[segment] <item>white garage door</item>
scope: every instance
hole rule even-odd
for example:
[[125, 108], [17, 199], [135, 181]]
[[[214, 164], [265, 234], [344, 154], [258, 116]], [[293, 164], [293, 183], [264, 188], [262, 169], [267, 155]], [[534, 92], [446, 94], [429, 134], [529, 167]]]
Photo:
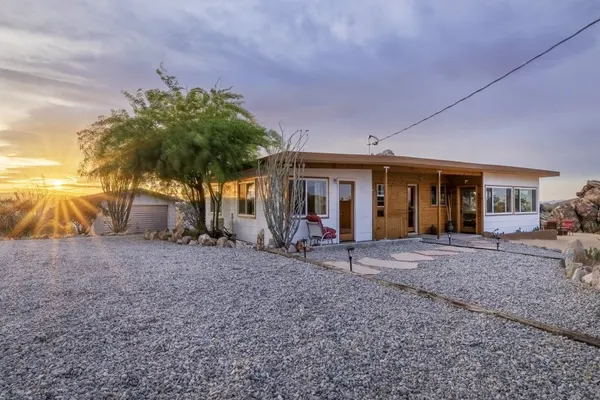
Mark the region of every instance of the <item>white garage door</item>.
[[130, 217], [130, 226], [128, 232], [131, 233], [143, 233], [145, 230], [150, 229], [163, 230], [168, 228], [168, 205], [134, 205], [131, 210]]

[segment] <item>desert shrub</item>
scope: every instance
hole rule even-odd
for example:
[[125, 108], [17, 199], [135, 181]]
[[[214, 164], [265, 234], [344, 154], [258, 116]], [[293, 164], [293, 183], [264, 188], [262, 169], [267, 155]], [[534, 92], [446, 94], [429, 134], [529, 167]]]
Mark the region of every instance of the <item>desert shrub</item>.
[[185, 229], [184, 232], [184, 236], [188, 236], [192, 237], [193, 240], [197, 240], [200, 235], [200, 232], [196, 229]]
[[588, 260], [591, 265], [599, 265], [600, 263], [600, 249], [595, 247], [593, 248], [585, 249], [586, 255]]

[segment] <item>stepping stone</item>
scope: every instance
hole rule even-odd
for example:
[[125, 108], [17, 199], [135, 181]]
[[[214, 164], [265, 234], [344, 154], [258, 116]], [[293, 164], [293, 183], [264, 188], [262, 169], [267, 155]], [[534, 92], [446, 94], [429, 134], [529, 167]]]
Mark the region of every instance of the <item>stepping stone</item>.
[[460, 253], [454, 252], [435, 250], [424, 250], [422, 251], [416, 251], [416, 253], [428, 256], [442, 256], [457, 255]]
[[414, 269], [418, 267], [418, 264], [413, 262], [406, 262], [386, 260], [376, 259], [366, 257], [368, 258], [361, 258], [358, 262], [362, 264], [374, 267], [386, 268], [399, 269]]
[[429, 261], [436, 260], [432, 257], [415, 253], [410, 253], [406, 252], [404, 253], [400, 253], [390, 254], [392, 255], [390, 256], [399, 261], [405, 261], [409, 262], [414, 261]]
[[440, 246], [435, 248], [438, 250], [463, 253], [474, 253], [477, 251], [474, 249], [462, 247], [444, 246]]
[[[370, 275], [379, 274], [380, 271], [360, 265], [353, 263], [352, 272], [356, 273], [360, 275]], [[348, 271], [350, 270], [349, 262], [345, 261], [325, 261], [324, 263], [335, 268]]]

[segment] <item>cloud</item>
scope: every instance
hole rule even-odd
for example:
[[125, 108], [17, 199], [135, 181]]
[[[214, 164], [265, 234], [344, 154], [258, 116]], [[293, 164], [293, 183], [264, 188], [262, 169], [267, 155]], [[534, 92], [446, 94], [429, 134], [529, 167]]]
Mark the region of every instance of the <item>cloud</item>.
[[[188, 0], [148, 5], [144, 0], [79, 1], [68, 4], [60, 0], [5, 0], [0, 20], [0, 156], [50, 161], [55, 165], [10, 168], [12, 178], [27, 180], [45, 174], [60, 179], [75, 173], [80, 157], [75, 133], [100, 115], [126, 104], [119, 91], [159, 86], [154, 71], [161, 61], [188, 86], [212, 86], [218, 78], [246, 96], [247, 105], [262, 123], [273, 129], [281, 122], [287, 130], [311, 129], [309, 149], [360, 153], [366, 151], [366, 137], [371, 134], [382, 137], [416, 121], [477, 88], [589, 22], [591, 16], [600, 14], [600, 3], [581, 0], [563, 2], [500, 0], [482, 2], [433, 0], [363, 1], [290, 0], [278, 2], [263, 0], [202, 1]], [[600, 59], [599, 29], [592, 28], [542, 59], [472, 99], [427, 122], [380, 144], [400, 154], [560, 169], [572, 179], [600, 175], [595, 149], [600, 145], [596, 129], [600, 124], [600, 94], [593, 84]], [[560, 179], [549, 185], [552, 193], [570, 190]]]

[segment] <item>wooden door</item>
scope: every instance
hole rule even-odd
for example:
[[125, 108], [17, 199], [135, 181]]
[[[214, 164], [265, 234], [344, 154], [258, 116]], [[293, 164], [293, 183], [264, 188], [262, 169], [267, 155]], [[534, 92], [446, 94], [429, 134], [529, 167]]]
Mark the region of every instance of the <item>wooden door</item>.
[[471, 187], [467, 188], [464, 187], [460, 189], [461, 195], [461, 221], [460, 232], [469, 233], [477, 233], [477, 195], [475, 187]]
[[340, 241], [354, 241], [354, 182], [339, 182], [339, 235]]

